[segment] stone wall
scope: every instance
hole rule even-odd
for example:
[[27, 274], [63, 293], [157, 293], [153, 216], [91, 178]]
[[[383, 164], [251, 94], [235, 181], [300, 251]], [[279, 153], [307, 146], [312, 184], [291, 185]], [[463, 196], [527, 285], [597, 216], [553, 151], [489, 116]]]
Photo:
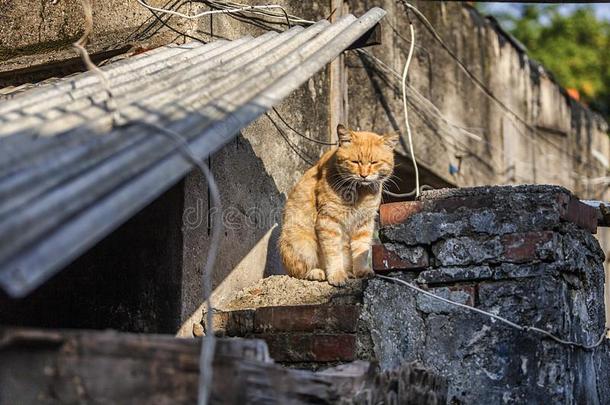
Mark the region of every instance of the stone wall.
[[[381, 369], [390, 370], [406, 363], [416, 362], [433, 374], [446, 378], [449, 388], [448, 403], [583, 403], [602, 404], [610, 402], [610, 346], [606, 340], [592, 350], [560, 344], [535, 331], [518, 330], [490, 317], [424, 295], [396, 282], [378, 277], [364, 282], [352, 279], [346, 288], [336, 288], [324, 283], [275, 276], [263, 280], [232, 296], [214, 315], [214, 331], [220, 335], [253, 337], [265, 339], [274, 358], [288, 366], [315, 369], [359, 359], [377, 361]], [[390, 275], [441, 297], [503, 317], [516, 324], [536, 327], [569, 341], [591, 344], [596, 343], [604, 331], [603, 278], [603, 253], [592, 233], [595, 218], [590, 208], [581, 204], [566, 189], [550, 186], [520, 186], [436, 190], [425, 194], [420, 201], [382, 205], [380, 243], [374, 251], [373, 263], [376, 273]]]
[[[401, 271], [393, 275], [443, 297], [496, 314], [518, 324], [538, 327], [564, 339], [589, 344], [596, 342], [604, 331], [603, 280], [604, 255], [593, 235], [595, 216], [591, 209], [574, 200], [568, 191], [559, 187], [533, 186], [517, 186], [434, 191], [424, 194], [421, 201], [409, 203], [393, 203], [382, 207], [380, 240], [384, 243], [375, 250], [374, 265], [377, 272]], [[610, 351], [607, 344], [593, 351], [558, 344], [533, 331], [520, 331], [486, 317], [414, 292], [401, 285], [375, 279], [370, 282], [364, 292], [361, 327], [367, 330], [363, 345], [373, 348], [369, 356], [377, 359], [384, 368], [415, 360], [449, 379], [449, 398], [455, 398], [459, 403], [542, 402], [550, 400], [559, 403], [607, 403], [610, 399], [607, 381], [610, 376]]]

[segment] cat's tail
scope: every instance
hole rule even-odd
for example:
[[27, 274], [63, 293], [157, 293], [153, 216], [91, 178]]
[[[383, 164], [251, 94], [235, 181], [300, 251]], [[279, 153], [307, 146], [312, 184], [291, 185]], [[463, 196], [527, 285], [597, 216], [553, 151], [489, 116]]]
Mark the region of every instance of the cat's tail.
[[303, 279], [318, 280], [320, 281], [325, 280], [325, 272], [319, 268], [319, 263], [317, 251], [317, 241], [309, 235], [290, 235], [289, 232], [282, 232], [279, 242], [279, 249], [283, 264], [287, 274], [293, 277]]

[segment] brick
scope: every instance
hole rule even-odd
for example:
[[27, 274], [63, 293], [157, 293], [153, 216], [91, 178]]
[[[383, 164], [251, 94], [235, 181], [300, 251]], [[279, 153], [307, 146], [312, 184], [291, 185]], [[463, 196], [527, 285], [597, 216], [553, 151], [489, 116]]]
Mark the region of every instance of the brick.
[[[428, 267], [429, 263], [428, 253], [421, 247], [412, 247], [402, 246], [398, 249], [394, 249], [390, 250], [388, 247], [394, 244], [387, 244], [385, 245], [373, 245], [372, 250], [372, 255], [373, 271], [381, 273], [396, 270], [411, 270], [420, 269]], [[400, 254], [396, 252], [399, 250], [404, 252]]]
[[360, 307], [356, 305], [304, 305], [300, 306], [292, 306], [262, 307], [257, 309], [254, 316], [254, 333], [281, 332], [309, 332], [318, 331], [341, 332], [355, 332], [360, 312]]
[[505, 261], [516, 262], [527, 262], [539, 260], [552, 259], [557, 258], [558, 254], [557, 250], [561, 248], [559, 238], [551, 231], [540, 231], [536, 232], [531, 232], [505, 235], [500, 239], [503, 246], [503, 253], [502, 257]]
[[274, 334], [258, 334], [253, 337], [265, 340], [268, 346], [271, 357], [278, 362], [320, 362], [353, 361], [356, 357], [356, 334], [323, 334], [301, 333], [276, 333]]
[[423, 210], [423, 204], [418, 201], [411, 201], [409, 202], [398, 202], [383, 204], [380, 207], [380, 222], [381, 226], [392, 225], [402, 223], [409, 219], [413, 215]]
[[236, 311], [217, 312], [213, 314], [213, 327], [216, 335], [237, 336], [246, 336], [254, 331], [254, 310], [238, 310]]
[[598, 210], [595, 208], [583, 203], [573, 196], [569, 196], [561, 193], [557, 198], [560, 206], [560, 215], [563, 220], [573, 223], [585, 229], [594, 234], [597, 232], [598, 218]]

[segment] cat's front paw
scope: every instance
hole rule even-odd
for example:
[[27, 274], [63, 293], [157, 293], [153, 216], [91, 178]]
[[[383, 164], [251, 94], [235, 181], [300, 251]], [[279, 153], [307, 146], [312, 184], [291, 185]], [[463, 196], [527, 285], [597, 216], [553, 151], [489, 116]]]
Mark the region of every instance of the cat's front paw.
[[355, 278], [369, 278], [374, 277], [375, 274], [371, 267], [365, 266], [367, 267], [358, 268], [354, 268], [353, 273]]
[[327, 279], [329, 283], [330, 284], [334, 286], [339, 287], [343, 286], [347, 283], [348, 275], [345, 271], [341, 270], [340, 271], [330, 272], [327, 275]]

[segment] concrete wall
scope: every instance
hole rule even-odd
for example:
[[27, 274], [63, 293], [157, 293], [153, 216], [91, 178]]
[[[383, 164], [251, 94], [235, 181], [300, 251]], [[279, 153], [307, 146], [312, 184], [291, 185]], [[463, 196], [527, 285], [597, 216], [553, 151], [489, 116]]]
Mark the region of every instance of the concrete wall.
[[[80, 0], [59, 0], [54, 3], [48, 0], [37, 1], [3, 0], [0, 4], [0, 86], [14, 86], [55, 76], [60, 76], [82, 70], [84, 66], [71, 46], [84, 33], [84, 15]], [[169, 28], [185, 31], [189, 29], [191, 23], [176, 19], [164, 25], [160, 22], [147, 10], [134, 1], [112, 0], [99, 1], [93, 0], [93, 31], [87, 48], [95, 62], [99, 62], [112, 56], [155, 47], [173, 41], [183, 41], [185, 37]], [[154, 1], [149, 4], [160, 5], [167, 3], [166, 1]], [[180, 11], [189, 10], [190, 4], [184, 4]], [[179, 0], [171, 0], [170, 4], [187, 3]]]
[[[467, 76], [415, 18], [416, 50], [408, 81], [416, 92], [410, 91], [411, 123], [415, 139], [415, 152], [421, 168], [422, 183], [437, 187], [494, 184], [539, 183], [563, 185], [582, 198], [607, 200], [610, 196], [605, 187], [591, 187], [588, 180], [606, 175], [607, 167], [596, 155], [610, 157], [607, 122], [570, 98], [541, 67], [527, 57], [508, 36], [470, 7], [458, 3], [420, 2], [415, 4], [426, 15], [448, 45], [499, 101], [492, 100]], [[384, 132], [392, 129], [405, 135], [400, 89], [397, 81], [360, 53], [346, 52], [344, 71], [346, 95], [337, 102], [327, 74], [300, 90], [282, 107], [294, 126], [326, 139], [329, 122], [337, 119], [324, 113], [325, 104], [345, 106], [346, 111], [333, 111], [333, 115], [346, 114], [343, 118], [351, 127]], [[241, 254], [223, 256], [216, 272], [216, 298], [221, 301], [230, 292], [250, 283], [262, 274], [275, 272], [276, 257], [269, 253], [273, 247], [270, 228], [243, 232], [244, 212], [258, 201], [271, 202], [266, 187], [236, 200], [236, 192], [229, 191], [225, 197], [232, 206], [239, 205], [243, 214], [236, 216], [241, 232], [227, 233], [224, 245], [240, 249]], [[252, 158], [266, 168], [260, 176], [264, 185], [268, 180], [276, 183], [276, 201], [281, 201], [302, 170], [308, 167], [301, 162], [291, 163], [277, 157], [294, 155], [279, 138], [277, 132], [263, 120], [243, 132], [246, 140], [260, 139], [263, 133], [269, 136], [259, 149], [253, 146]], [[349, 0], [340, 11], [360, 15], [373, 6], [382, 6], [389, 12], [382, 24], [382, 44], [367, 50], [397, 72], [402, 72], [408, 49], [408, 20], [403, 6], [394, 1], [371, 1]], [[243, 157], [231, 156], [225, 148], [218, 158], [218, 165], [212, 167], [228, 179], [227, 190], [242, 189], [251, 181], [242, 178], [240, 166], [246, 162]], [[415, 184], [406, 146], [406, 140], [403, 135], [399, 172], [401, 191], [410, 191]], [[234, 37], [240, 33], [251, 32], [248, 27], [224, 16], [212, 25], [214, 35]], [[293, 2], [285, 2], [291, 13], [316, 19], [329, 13], [329, 9], [302, 5], [295, 9]], [[187, 256], [192, 254], [188, 243], [200, 245], [197, 261], [201, 266], [206, 240], [191, 231], [185, 238]], [[317, 123], [303, 118], [312, 108], [320, 110]], [[606, 230], [599, 230], [603, 246], [608, 250]], [[187, 207], [190, 193], [199, 193], [187, 183]], [[456, 175], [449, 172], [449, 164], [460, 169]], [[458, 128], [464, 128], [479, 139], [474, 139]], [[307, 141], [299, 140], [299, 146], [310, 146]], [[272, 203], [260, 212], [270, 212]]]
[[[545, 71], [512, 43], [510, 38], [469, 6], [450, 2], [414, 2], [416, 6], [425, 14], [447, 45], [496, 98], [515, 114], [510, 113], [489, 97], [462, 71], [458, 65], [413, 15], [416, 37], [415, 55], [409, 73], [409, 83], [421, 96], [408, 91], [416, 154], [421, 165], [456, 186], [514, 183], [543, 183], [564, 185], [583, 198], [603, 198], [609, 196], [605, 188], [587, 186], [587, 179], [605, 175], [608, 167], [594, 155], [610, 156], [610, 143], [607, 135], [608, 125], [604, 120], [567, 96]], [[348, 73], [349, 121], [352, 126], [382, 131], [391, 128], [405, 135], [402, 104], [396, 80], [381, 72], [363, 56], [351, 51], [347, 57]], [[409, 46], [409, 25], [404, 7], [396, 1], [355, 1], [350, 1], [351, 10], [357, 14], [375, 5], [383, 7], [389, 12], [383, 23], [383, 44], [369, 49], [372, 53], [397, 72], [402, 72]], [[480, 141], [472, 139], [454, 126], [445, 123], [431, 112], [429, 103], [435, 106], [448, 121], [480, 137]], [[456, 175], [449, 174], [449, 162], [460, 169]]]

